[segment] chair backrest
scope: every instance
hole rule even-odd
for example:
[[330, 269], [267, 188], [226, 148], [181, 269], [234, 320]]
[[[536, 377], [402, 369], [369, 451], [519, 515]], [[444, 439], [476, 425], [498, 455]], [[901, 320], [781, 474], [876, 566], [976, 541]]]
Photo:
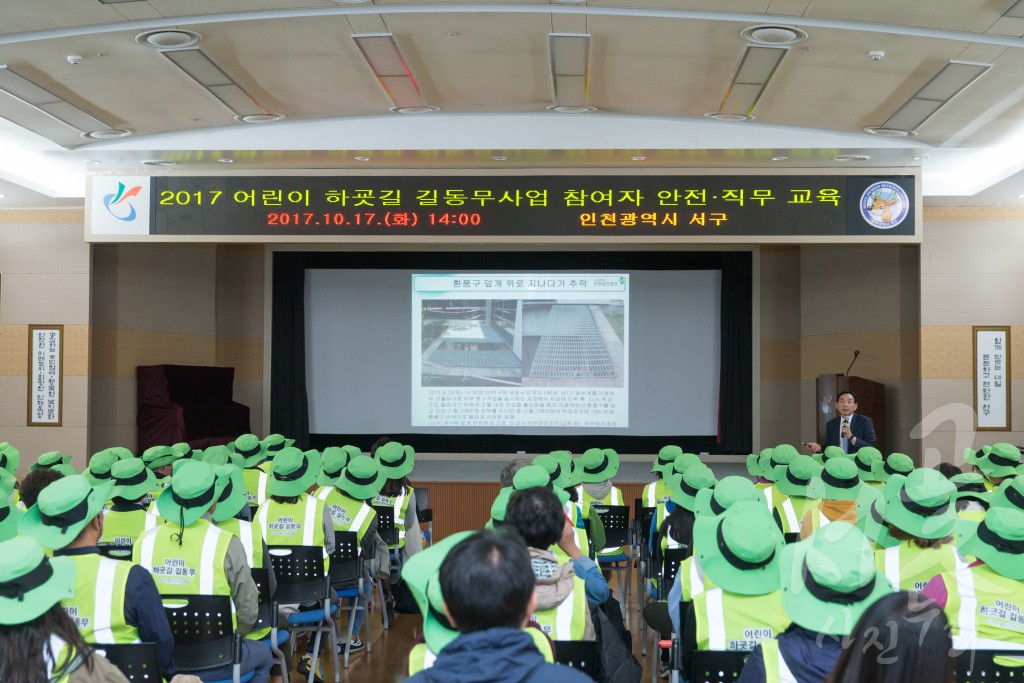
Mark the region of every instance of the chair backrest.
[[162, 683], [162, 677], [155, 643], [138, 643], [136, 644], [91, 644], [92, 649], [104, 657], [120, 670], [130, 683]]
[[597, 675], [598, 650], [596, 641], [581, 641], [557, 640], [553, 641], [555, 663], [572, 667], [593, 678]]
[[689, 554], [688, 548], [670, 548], [663, 552], [661, 577], [659, 585], [670, 587], [673, 583], [681, 563]]
[[261, 568], [251, 568], [251, 575], [258, 591], [258, 609], [257, 620], [252, 628], [253, 632], [272, 627], [273, 603], [273, 597], [270, 592], [269, 571], [266, 567]]
[[749, 653], [745, 652], [711, 651], [694, 651], [692, 657], [691, 675], [689, 679], [690, 683], [731, 683], [738, 679]]
[[174, 639], [174, 659], [176, 669], [200, 670], [232, 664], [234, 656], [234, 634], [231, 598], [225, 595], [162, 595], [162, 601]]
[[343, 532], [335, 531], [335, 548], [330, 557], [329, 573], [331, 586], [336, 589], [356, 586], [360, 577], [360, 568], [362, 564], [359, 555], [358, 533], [353, 531]]
[[110, 559], [131, 561], [133, 549], [132, 545], [99, 544], [97, 547], [99, 554]]
[[394, 522], [394, 508], [387, 506], [377, 506], [375, 505], [371, 507], [376, 512], [377, 524], [378, 522], [377, 531], [379, 536], [389, 547], [397, 545], [399, 541], [398, 536], [398, 532]]
[[634, 515], [635, 519], [639, 520], [639, 531], [641, 540], [645, 543], [649, 539], [651, 532], [651, 523], [656, 511], [656, 507], [647, 507], [642, 505], [643, 500], [638, 498], [634, 503]]
[[323, 600], [327, 595], [327, 584], [323, 548], [319, 546], [287, 546], [273, 545], [267, 547], [274, 570], [277, 583], [274, 599], [281, 604], [297, 603]]
[[965, 650], [955, 657], [956, 673], [956, 679], [958, 683], [980, 683], [988, 681], [1003, 682], [1020, 682], [1024, 680], [1024, 651], [996, 650]]
[[628, 538], [630, 511], [628, 506], [607, 505], [594, 503], [590, 506], [599, 514], [605, 531], [605, 548], [621, 547], [628, 544]]

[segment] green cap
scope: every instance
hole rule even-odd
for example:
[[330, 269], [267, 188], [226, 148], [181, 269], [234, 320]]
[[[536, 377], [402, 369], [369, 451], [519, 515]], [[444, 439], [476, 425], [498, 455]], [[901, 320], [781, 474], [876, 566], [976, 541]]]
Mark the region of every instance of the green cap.
[[394, 441], [381, 445], [373, 455], [380, 465], [387, 479], [401, 479], [409, 475], [414, 468], [415, 452], [412, 446], [405, 446]]
[[758, 458], [758, 464], [760, 472], [759, 476], [767, 481], [774, 482], [774, 467], [772, 464], [772, 455], [773, 449], [763, 449]]
[[6, 541], [18, 535], [18, 524], [24, 513], [21, 509], [11, 504], [6, 494], [0, 497], [0, 542]]
[[346, 445], [341, 447], [335, 446], [324, 448], [321, 459], [321, 471], [318, 477], [318, 484], [322, 486], [330, 486], [348, 464], [353, 459], [361, 454], [357, 446]]
[[761, 478], [760, 455], [758, 454], [749, 454], [746, 458], [746, 468], [750, 476], [756, 478]]
[[20, 454], [19, 450], [9, 443], [5, 441], [0, 443], [0, 469], [4, 469], [11, 474], [16, 476], [20, 463]]
[[979, 468], [986, 477], [1003, 478], [1017, 474], [1021, 456], [1020, 450], [1012, 444], [1003, 442], [984, 447], [978, 452], [969, 449], [965, 449], [965, 461]]
[[40, 544], [32, 538], [19, 537], [0, 543], [0, 624], [7, 625], [25, 624], [36, 619], [63, 600], [74, 598], [76, 565], [71, 557], [47, 558]]
[[107, 449], [106, 450], [114, 454], [118, 459], [122, 460], [131, 459], [135, 457], [135, 456], [131, 450], [125, 447], [118, 446], [114, 446]]
[[898, 474], [905, 476], [909, 475], [915, 468], [913, 461], [908, 455], [901, 453], [893, 453], [883, 460], [877, 460], [872, 463], [872, 472], [876, 481], [887, 482], [891, 475]]
[[831, 458], [825, 461], [824, 467], [819, 476], [819, 480], [821, 484], [821, 498], [828, 500], [857, 500], [864, 485], [859, 476], [857, 467], [849, 456]]
[[226, 483], [218, 498], [216, 507], [211, 515], [214, 522], [218, 523], [234, 517], [248, 505], [248, 498], [245, 485], [243, 470], [240, 466], [233, 464], [222, 464], [214, 467], [214, 473], [218, 480], [224, 479]]
[[224, 445], [215, 445], [207, 448], [200, 452], [195, 450], [194, 453], [201, 453], [199, 459], [215, 468], [222, 465], [229, 464], [237, 466], [241, 468], [244, 464], [244, 460], [241, 455]]
[[709, 489], [715, 486], [717, 481], [711, 469], [702, 463], [688, 467], [684, 472], [675, 474], [667, 484], [673, 490], [669, 500], [694, 513], [697, 504], [696, 497], [700, 490]]
[[168, 446], [154, 446], [145, 450], [142, 456], [143, 461], [149, 469], [154, 470], [166, 466], [171, 465], [179, 459], [178, 453]]
[[570, 471], [569, 479], [570, 483], [570, 487], [575, 487], [582, 484], [582, 476], [583, 474], [581, 462], [581, 458], [573, 457], [569, 461]]
[[157, 498], [157, 510], [160, 516], [167, 521], [187, 527], [199, 520], [218, 500], [228, 482], [226, 478], [216, 476], [214, 468], [200, 460], [188, 459], [175, 466], [170, 484], [164, 488]]
[[547, 472], [551, 480], [552, 485], [557, 489], [566, 489], [570, 486], [571, 476], [571, 470], [551, 454], [539, 455], [533, 459], [533, 464], [542, 468]]
[[999, 575], [1016, 580], [1024, 580], [1024, 511], [1015, 508], [993, 507], [986, 514], [982, 522], [959, 521], [957, 528], [958, 547], [962, 554], [977, 557]]
[[511, 495], [515, 490], [512, 486], [501, 488], [497, 496], [492, 504], [490, 512], [492, 521], [503, 523], [508, 503]]
[[668, 470], [672, 469], [675, 459], [683, 453], [682, 449], [678, 446], [674, 445], [667, 445], [661, 448], [657, 457], [651, 468], [651, 472], [664, 474]]
[[444, 611], [444, 602], [440, 586], [439, 569], [449, 551], [460, 542], [475, 532], [463, 531], [452, 535], [409, 557], [402, 568], [401, 573], [423, 616], [423, 635], [427, 646], [432, 653], [439, 654], [452, 641], [459, 636], [459, 632], [449, 623]]
[[89, 481], [92, 486], [98, 486], [111, 480], [111, 467], [120, 460], [116, 456], [108, 451], [100, 451], [92, 456], [86, 469], [82, 474]]
[[[991, 507], [1012, 508], [1024, 511], [1024, 479], [1017, 477], [1005, 479], [994, 492], [989, 492], [984, 483], [984, 477], [976, 473], [970, 473], [982, 481], [972, 481], [970, 495], [960, 496], [960, 486], [955, 477], [951, 480], [958, 488], [957, 501], [964, 497], [991, 503]], [[957, 477], [963, 477], [969, 476], [965, 474]], [[977, 488], [980, 482], [981, 488]]]
[[243, 458], [243, 463], [245, 468], [253, 468], [266, 459], [266, 452], [260, 439], [255, 434], [247, 433], [237, 437], [233, 443], [233, 450]]
[[521, 490], [536, 487], [549, 488], [554, 492], [559, 499], [560, 503], [564, 506], [569, 499], [568, 494], [565, 490], [554, 486], [549, 474], [544, 468], [538, 465], [529, 465], [521, 468], [516, 472], [513, 478], [513, 490]]
[[267, 487], [267, 493], [271, 495], [285, 497], [299, 496], [317, 481], [320, 473], [320, 456], [316, 450], [302, 451], [295, 447], [286, 447], [278, 453], [272, 461], [271, 470], [271, 477]]
[[155, 474], [145, 466], [142, 460], [138, 458], [117, 461], [111, 468], [111, 476], [115, 485], [111, 495], [128, 500], [137, 500], [141, 499], [154, 490], [158, 484]]
[[909, 476], [891, 475], [883, 490], [886, 519], [894, 526], [910, 535], [924, 539], [940, 539], [953, 534], [958, 517], [953, 501], [956, 490], [954, 484], [938, 471], [928, 468], [920, 468], [914, 470]]
[[580, 464], [582, 468], [582, 483], [596, 483], [611, 479], [617, 474], [620, 465], [618, 453], [612, 449], [591, 448], [585, 451], [580, 458]]
[[779, 492], [789, 496], [817, 499], [822, 497], [823, 493], [819, 477], [822, 471], [822, 466], [815, 462], [813, 458], [807, 455], [798, 455], [786, 465], [780, 465], [775, 467], [775, 485]]
[[171, 450], [175, 453], [178, 459], [191, 459], [195, 458], [202, 459], [202, 450], [193, 450], [189, 444], [185, 442], [178, 442], [170, 446]]
[[37, 462], [30, 467], [30, 472], [40, 468], [52, 468], [58, 465], [66, 465], [70, 462], [71, 456], [62, 454], [56, 451], [52, 451], [41, 454], [38, 458]]
[[745, 595], [763, 595], [779, 589], [779, 554], [784, 544], [782, 533], [764, 503], [751, 500], [744, 500], [735, 503], [722, 514], [716, 516], [704, 515], [697, 518], [693, 530], [694, 546], [697, 550], [700, 566], [716, 586], [730, 592]]
[[863, 486], [857, 499], [856, 508], [856, 526], [872, 541], [880, 548], [888, 548], [901, 544], [891, 536], [888, 529], [888, 522], [885, 517], [885, 504], [882, 491], [875, 487], [869, 486]]
[[865, 610], [878, 599], [892, 592], [892, 586], [885, 576], [877, 572], [875, 554], [868, 540], [858, 528], [845, 522], [835, 521], [818, 529], [806, 540], [786, 546], [781, 552], [781, 575], [783, 607], [786, 613], [797, 625], [814, 632], [836, 635], [850, 635]]
[[261, 442], [261, 446], [267, 459], [272, 459], [282, 450], [287, 447], [291, 447], [295, 444], [295, 439], [288, 439], [280, 434], [274, 433], [266, 436]]
[[748, 479], [741, 476], [726, 476], [717, 482], [714, 487], [698, 490], [695, 499], [695, 513], [699, 516], [715, 516], [721, 514], [738, 502], [747, 501], [755, 501], [767, 509], [764, 493], [759, 489]]
[[815, 461], [823, 465], [830, 459], [837, 457], [849, 457], [839, 446], [831, 445], [826, 447], [823, 451], [813, 454]]
[[881, 453], [876, 447], [866, 446], [858, 450], [854, 455], [854, 461], [858, 469], [861, 479], [868, 482], [877, 481], [882, 481], [874, 474], [874, 462], [884, 460]]
[[378, 462], [370, 456], [360, 454], [353, 458], [334, 481], [334, 486], [352, 498], [365, 501], [378, 495], [388, 480]]
[[65, 476], [45, 487], [39, 494], [36, 504], [27, 511], [19, 523], [18, 530], [21, 535], [31, 537], [46, 547], [60, 549], [74, 541], [82, 530], [101, 512], [113, 489], [113, 481], [94, 488], [86, 477], [79, 475]]

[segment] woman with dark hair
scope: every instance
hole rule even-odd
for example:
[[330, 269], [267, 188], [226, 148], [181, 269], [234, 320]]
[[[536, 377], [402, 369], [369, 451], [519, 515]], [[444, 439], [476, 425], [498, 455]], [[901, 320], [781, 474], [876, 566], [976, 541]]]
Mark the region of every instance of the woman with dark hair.
[[865, 611], [853, 631], [826, 683], [900, 683], [911, 680], [928, 681], [932, 683], [953, 683], [955, 671], [954, 660], [949, 656], [951, 641], [947, 618], [937, 604], [915, 592], [902, 591], [880, 598]]
[[29, 538], [19, 537], [0, 544], [0, 667], [4, 683], [39, 683], [45, 681], [76, 683], [128, 683], [124, 675], [104, 658], [94, 653], [84, 641], [75, 624], [60, 605], [60, 600], [73, 597], [75, 565], [71, 559], [62, 557], [47, 558], [38, 542]]

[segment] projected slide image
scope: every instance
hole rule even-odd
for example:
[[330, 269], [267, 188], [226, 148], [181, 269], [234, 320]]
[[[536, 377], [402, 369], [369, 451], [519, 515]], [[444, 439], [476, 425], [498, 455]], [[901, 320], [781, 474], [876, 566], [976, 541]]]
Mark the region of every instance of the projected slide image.
[[512, 350], [517, 324], [517, 302], [513, 300], [423, 300], [421, 337], [422, 357], [422, 386], [468, 386], [521, 385], [522, 375], [521, 358]]

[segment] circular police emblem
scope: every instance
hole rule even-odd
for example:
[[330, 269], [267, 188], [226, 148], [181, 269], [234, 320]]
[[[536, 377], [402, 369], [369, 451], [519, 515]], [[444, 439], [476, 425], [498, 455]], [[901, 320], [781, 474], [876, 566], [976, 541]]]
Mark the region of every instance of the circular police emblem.
[[859, 204], [861, 215], [868, 224], [877, 229], [886, 230], [894, 228], [903, 222], [909, 213], [910, 205], [910, 200], [905, 190], [896, 183], [885, 181], [874, 183], [867, 187], [862, 196]]

